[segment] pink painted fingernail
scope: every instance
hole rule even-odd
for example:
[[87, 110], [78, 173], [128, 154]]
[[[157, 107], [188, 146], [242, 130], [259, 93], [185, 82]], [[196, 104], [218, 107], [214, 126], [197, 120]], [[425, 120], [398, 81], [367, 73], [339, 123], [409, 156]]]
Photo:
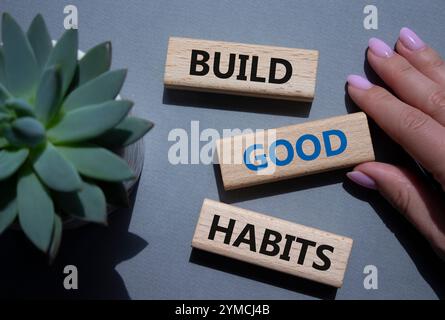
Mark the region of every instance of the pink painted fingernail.
[[387, 58], [391, 57], [394, 53], [394, 52], [386, 43], [381, 40], [377, 38], [372, 38], [370, 39], [369, 40], [368, 45], [371, 51], [376, 55], [383, 58]]
[[422, 49], [426, 47], [425, 43], [423, 42], [415, 32], [410, 29], [406, 27], [405, 27], [401, 29], [399, 37], [404, 46], [413, 51], [421, 50]]
[[375, 181], [370, 177], [363, 173], [359, 171], [353, 171], [348, 173], [347, 172], [347, 177], [352, 181], [357, 184], [363, 187], [368, 189], [377, 190], [377, 186]]
[[347, 82], [352, 86], [359, 89], [366, 90], [367, 90], [373, 87], [373, 84], [363, 77], [358, 75], [349, 75], [347, 78]]

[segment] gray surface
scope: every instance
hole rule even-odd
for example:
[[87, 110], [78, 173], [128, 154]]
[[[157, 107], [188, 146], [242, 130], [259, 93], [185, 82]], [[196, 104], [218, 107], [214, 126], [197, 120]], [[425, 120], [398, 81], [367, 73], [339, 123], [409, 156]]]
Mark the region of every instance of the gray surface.
[[[105, 40], [113, 40], [113, 67], [128, 67], [129, 75], [122, 96], [135, 100], [138, 114], [155, 121], [157, 127], [146, 136], [146, 162], [132, 212], [120, 212], [111, 219], [109, 228], [90, 226], [66, 233], [59, 257], [55, 265], [48, 267], [46, 261], [18, 232], [8, 232], [0, 238], [0, 296], [99, 298], [235, 298], [257, 299], [356, 298], [443, 298], [445, 291], [444, 268], [420, 236], [376, 194], [365, 191], [345, 182], [344, 172], [335, 172], [229, 193], [222, 192], [217, 173], [211, 165], [171, 166], [166, 158], [171, 143], [166, 140], [171, 128], [184, 128], [190, 131], [190, 120], [199, 120], [202, 128], [272, 128], [346, 113], [355, 109], [344, 96], [344, 83], [347, 73], [364, 73], [364, 53], [368, 37], [378, 36], [394, 44], [400, 27], [409, 25], [445, 55], [443, 12], [445, 8], [443, 0], [420, 1], [416, 0], [371, 1], [379, 7], [380, 27], [378, 31], [365, 31], [362, 26], [364, 1], [90, 1], [38, 1], [0, 0], [0, 11], [8, 11], [26, 27], [37, 12], [44, 13], [53, 36], [58, 37], [62, 32], [63, 6], [68, 3], [77, 4], [80, 16], [80, 43], [83, 50]], [[317, 284], [210, 255], [191, 251], [190, 244], [203, 197], [225, 201], [236, 205], [350, 237], [355, 241], [343, 288], [335, 290]], [[162, 83], [168, 36], [184, 36], [198, 38], [316, 49], [320, 50], [320, 58], [316, 97], [311, 107], [260, 99], [229, 97], [207, 94], [165, 92]], [[401, 163], [405, 157], [375, 126], [372, 131], [378, 159]], [[63, 268], [67, 263], [79, 267], [79, 291], [66, 292], [62, 286]], [[368, 291], [363, 288], [363, 267], [370, 263], [379, 267], [379, 290]]]

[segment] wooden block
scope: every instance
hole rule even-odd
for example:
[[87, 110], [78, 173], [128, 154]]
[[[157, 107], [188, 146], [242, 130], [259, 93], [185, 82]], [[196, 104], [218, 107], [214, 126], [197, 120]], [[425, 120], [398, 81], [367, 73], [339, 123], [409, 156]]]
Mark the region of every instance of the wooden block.
[[353, 166], [357, 164], [374, 160], [374, 153], [366, 115], [361, 112], [343, 116], [275, 129], [235, 136], [221, 139], [216, 142], [217, 152], [224, 188], [229, 190], [312, 174]]
[[169, 41], [165, 71], [164, 84], [168, 88], [232, 94], [289, 100], [310, 101], [314, 98], [318, 57], [318, 51], [236, 43], [171, 37]]
[[192, 242], [192, 247], [264, 267], [315, 281], [336, 287], [341, 287], [352, 246], [353, 240], [348, 238], [262, 214], [207, 199], [205, 198]]

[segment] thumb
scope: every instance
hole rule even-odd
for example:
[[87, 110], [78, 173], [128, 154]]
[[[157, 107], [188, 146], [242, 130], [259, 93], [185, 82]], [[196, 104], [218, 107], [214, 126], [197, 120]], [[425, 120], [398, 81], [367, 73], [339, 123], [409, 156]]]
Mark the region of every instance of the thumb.
[[419, 230], [431, 244], [438, 254], [443, 258], [445, 257], [445, 212], [443, 204], [433, 190], [430, 190], [420, 178], [408, 171], [388, 164], [374, 162], [370, 162], [359, 165], [353, 169], [355, 170], [346, 174], [351, 180], [360, 185], [367, 188], [377, 190]]

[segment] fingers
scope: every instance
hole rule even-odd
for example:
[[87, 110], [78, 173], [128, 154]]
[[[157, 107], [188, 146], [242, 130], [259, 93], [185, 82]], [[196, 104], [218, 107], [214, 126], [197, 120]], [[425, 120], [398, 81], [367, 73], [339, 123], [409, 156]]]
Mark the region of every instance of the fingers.
[[372, 37], [369, 42], [368, 59], [369, 63], [376, 72], [383, 80], [397, 95], [401, 100], [423, 111], [431, 116], [444, 126], [445, 124], [445, 87], [442, 87], [417, 69], [405, 58], [395, 52], [381, 40]]
[[445, 257], [445, 211], [437, 195], [427, 188], [421, 180], [417, 177], [404, 170], [391, 165], [375, 162], [358, 165], [353, 172], [348, 173], [348, 177], [353, 181], [367, 188], [376, 189], [397, 209], [424, 235], [441, 257]]
[[348, 76], [348, 92], [353, 101], [375, 121], [381, 128], [407, 151], [410, 155], [416, 159], [428, 170], [433, 174], [438, 182], [445, 187], [445, 167], [443, 164], [445, 157], [445, 128], [429, 116], [417, 109], [406, 104], [381, 87], [372, 85], [368, 80], [358, 76]]
[[405, 57], [410, 64], [426, 76], [434, 81], [443, 87], [445, 87], [445, 64], [443, 60], [437, 52], [425, 44], [418, 36], [418, 35], [408, 28], [401, 28], [399, 39], [396, 46], [397, 51], [401, 56]]

